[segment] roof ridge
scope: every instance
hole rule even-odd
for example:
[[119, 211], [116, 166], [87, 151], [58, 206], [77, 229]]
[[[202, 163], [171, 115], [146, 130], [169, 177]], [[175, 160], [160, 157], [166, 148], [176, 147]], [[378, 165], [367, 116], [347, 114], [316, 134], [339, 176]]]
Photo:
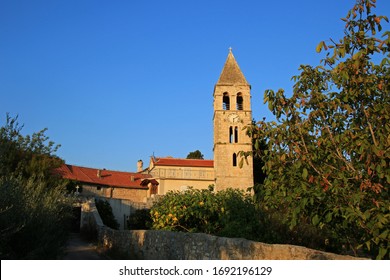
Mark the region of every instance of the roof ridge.
[[190, 159], [186, 158], [172, 157], [156, 157], [157, 160], [160, 159], [176, 160], [211, 160], [211, 161], [214, 159]]
[[64, 164], [66, 165], [68, 169], [70, 169], [69, 166], [75, 167], [78, 168], [92, 169], [96, 170], [107, 171], [116, 172], [129, 173], [138, 174], [138, 172], [125, 171], [110, 169], [103, 168], [91, 167], [84, 166], [72, 164]]

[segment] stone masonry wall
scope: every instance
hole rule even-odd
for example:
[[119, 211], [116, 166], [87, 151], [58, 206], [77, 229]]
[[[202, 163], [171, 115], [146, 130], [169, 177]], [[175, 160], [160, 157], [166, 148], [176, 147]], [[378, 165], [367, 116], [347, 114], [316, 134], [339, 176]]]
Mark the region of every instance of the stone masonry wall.
[[[354, 257], [334, 254], [292, 245], [267, 244], [239, 238], [231, 238], [219, 237], [201, 233], [190, 233], [163, 231], [147, 230], [114, 230], [103, 225], [99, 217], [97, 222], [93, 223], [96, 227], [99, 244], [106, 249], [114, 249], [131, 259], [158, 260], [200, 260], [204, 259], [217, 260], [258, 260], [262, 259], [267, 260], [332, 260], [355, 259]], [[87, 217], [93, 218], [97, 216], [93, 212], [94, 207], [82, 207], [89, 210]], [[81, 220], [91, 223], [90, 219], [85, 218]]]
[[102, 245], [106, 248], [114, 248], [134, 259], [157, 260], [260, 260], [335, 260], [354, 259], [353, 257], [323, 252], [298, 246], [288, 245], [268, 244], [237, 238], [231, 238], [219, 237], [201, 233], [190, 233], [163, 231], [146, 230], [118, 231], [105, 227], [99, 233], [99, 239]]

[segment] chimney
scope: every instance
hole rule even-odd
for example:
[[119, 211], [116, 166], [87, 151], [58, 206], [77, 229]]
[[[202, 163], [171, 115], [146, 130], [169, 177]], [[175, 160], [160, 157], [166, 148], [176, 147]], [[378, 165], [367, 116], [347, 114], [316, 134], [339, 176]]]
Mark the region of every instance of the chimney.
[[131, 177], [131, 181], [134, 182], [135, 180], [135, 178], [133, 174]]
[[100, 178], [101, 178], [101, 171], [99, 168], [97, 171], [97, 177]]
[[142, 160], [138, 160], [137, 165], [137, 172], [142, 172], [143, 170], [143, 161]]

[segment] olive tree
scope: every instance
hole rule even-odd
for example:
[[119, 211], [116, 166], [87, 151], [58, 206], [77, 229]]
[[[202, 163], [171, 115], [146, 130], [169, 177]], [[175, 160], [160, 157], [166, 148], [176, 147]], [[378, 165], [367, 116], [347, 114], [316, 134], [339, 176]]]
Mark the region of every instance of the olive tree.
[[34, 134], [25, 136], [21, 134], [22, 126], [18, 125], [17, 118], [12, 118], [7, 115], [5, 126], [0, 127], [0, 258], [5, 259], [55, 259], [60, 251], [67, 237], [68, 223], [71, 213], [72, 201], [66, 194], [65, 182], [56, 175], [54, 169], [64, 162], [54, 154], [58, 147], [45, 136], [45, 129]]

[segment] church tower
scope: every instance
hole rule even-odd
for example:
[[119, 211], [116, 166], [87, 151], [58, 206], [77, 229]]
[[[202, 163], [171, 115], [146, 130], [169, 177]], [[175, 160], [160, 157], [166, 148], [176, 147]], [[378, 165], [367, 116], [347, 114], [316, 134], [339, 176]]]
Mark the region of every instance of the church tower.
[[253, 187], [253, 162], [252, 157], [248, 157], [248, 165], [245, 161], [241, 169], [239, 166], [240, 159], [239, 151], [252, 151], [252, 143], [251, 139], [243, 128], [252, 123], [251, 98], [250, 91], [251, 87], [246, 80], [237, 63], [230, 48], [228, 56], [221, 74], [217, 83], [214, 89], [214, 115], [213, 119], [214, 127], [214, 155], [215, 185], [217, 191], [229, 188], [237, 188], [245, 190], [249, 187]]

